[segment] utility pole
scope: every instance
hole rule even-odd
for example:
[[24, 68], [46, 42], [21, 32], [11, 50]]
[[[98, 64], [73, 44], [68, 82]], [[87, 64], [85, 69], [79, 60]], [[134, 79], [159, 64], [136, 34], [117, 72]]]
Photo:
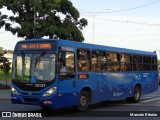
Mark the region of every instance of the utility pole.
[[36, 5], [35, 0], [34, 1], [34, 40], [36, 36]]
[[94, 43], [94, 39], [95, 27], [95, 15], [93, 15], [93, 45]]
[[[95, 12], [90, 12], [86, 10], [82, 9], [79, 9], [84, 11], [85, 11], [85, 12], [90, 14], [91, 16], [92, 14], [93, 20], [93, 36], [92, 34], [93, 40], [93, 45], [95, 41], [95, 14], [96, 16]], [[110, 9], [106, 9], [104, 10], [108, 10]], [[104, 11], [103, 9], [102, 11]], [[97, 13], [99, 13], [98, 11]], [[101, 11], [100, 10], [100, 12], [101, 12]]]

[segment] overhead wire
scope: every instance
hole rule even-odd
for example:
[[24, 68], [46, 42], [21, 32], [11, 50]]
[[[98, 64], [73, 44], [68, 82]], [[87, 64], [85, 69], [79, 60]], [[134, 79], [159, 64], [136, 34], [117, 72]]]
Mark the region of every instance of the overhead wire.
[[[143, 22], [132, 21], [128, 20], [117, 20], [113, 19], [105, 18], [95, 17], [94, 15], [94, 19], [96, 18], [96, 19], [108, 21], [115, 22], [128, 23], [132, 24], [145, 25], [154, 26], [159, 27], [160, 25], [160, 23], [155, 24]], [[83, 15], [89, 17], [93, 17], [93, 16], [85, 15]]]
[[[88, 13], [92, 14], [92, 18], [94, 16], [94, 18], [102, 20], [105, 20], [115, 22], [120, 22], [134, 24], [146, 25], [155, 26], [160, 26], [159, 22], [158, 24], [154, 24], [143, 22], [132, 21], [126, 20], [117, 20], [111, 19], [101, 18], [95, 17], [96, 16], [92, 13], [109, 13], [120, 12], [132, 10], [144, 7], [155, 4], [159, 2], [160, 2], [160, 0], [158, 0], [147, 4], [142, 5], [130, 8], [118, 10], [117, 11], [115, 10], [116, 11], [104, 12], [89, 12], [85, 10], [86, 12], [79, 12], [82, 13]], [[83, 9], [79, 9], [81, 10], [85, 11]]]
[[[118, 10], [112, 11], [110, 11], [106, 12], [108, 11], [104, 12], [88, 12], [91, 13], [108, 13], [121, 12], [128, 11], [140, 8], [152, 5], [157, 3], [160, 2], [160, 0], [159, 0], [146, 4], [142, 5], [130, 8]], [[88, 13], [86, 12], [80, 12], [83, 13]], [[107, 8], [106, 10], [108, 10]]]

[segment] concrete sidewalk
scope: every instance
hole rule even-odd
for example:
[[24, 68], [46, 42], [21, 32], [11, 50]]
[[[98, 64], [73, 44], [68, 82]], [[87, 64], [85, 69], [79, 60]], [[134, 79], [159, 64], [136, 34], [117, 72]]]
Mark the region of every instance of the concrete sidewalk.
[[[5, 90], [0, 90], [0, 100], [10, 100], [11, 99], [11, 95], [10, 94], [11, 90], [9, 89], [3, 89]], [[7, 83], [7, 85], [11, 86], [11, 80], [8, 80]], [[0, 85], [1, 84], [5, 85], [6, 83], [6, 81], [0, 81]]]
[[0, 90], [0, 100], [10, 100], [11, 99], [11, 95], [10, 94], [11, 90], [9, 89], [5, 90]]

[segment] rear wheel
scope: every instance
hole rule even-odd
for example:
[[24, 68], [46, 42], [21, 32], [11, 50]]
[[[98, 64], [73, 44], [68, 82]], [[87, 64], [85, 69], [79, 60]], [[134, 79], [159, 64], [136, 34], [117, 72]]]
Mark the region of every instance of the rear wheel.
[[126, 99], [128, 103], [129, 102], [138, 103], [140, 101], [141, 93], [141, 88], [138, 86], [136, 86], [134, 90], [134, 94], [133, 97], [130, 97]]
[[78, 111], [86, 111], [89, 105], [89, 93], [86, 91], [81, 91], [80, 93], [79, 102], [77, 106], [74, 106], [75, 110]]

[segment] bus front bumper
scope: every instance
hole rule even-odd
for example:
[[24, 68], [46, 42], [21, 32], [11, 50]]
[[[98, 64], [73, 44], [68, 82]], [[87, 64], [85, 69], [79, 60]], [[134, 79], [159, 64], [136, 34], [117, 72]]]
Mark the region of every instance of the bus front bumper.
[[57, 98], [59, 98], [55, 95], [51, 97], [48, 97], [44, 98], [46, 97], [42, 97], [38, 96], [40, 97], [30, 96], [21, 96], [13, 95], [12, 93], [11, 97], [12, 95], [11, 100], [12, 104], [20, 104], [31, 105], [44, 106], [48, 106], [54, 108], [59, 108]]

